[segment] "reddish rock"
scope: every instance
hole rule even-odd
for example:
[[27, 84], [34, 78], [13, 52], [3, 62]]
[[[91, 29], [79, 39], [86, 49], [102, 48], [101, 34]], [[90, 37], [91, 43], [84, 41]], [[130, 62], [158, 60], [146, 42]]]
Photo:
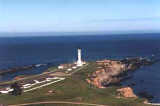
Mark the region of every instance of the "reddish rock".
[[88, 79], [86, 79], [87, 83], [91, 84], [91, 81]]
[[[99, 88], [103, 88], [110, 85], [114, 84], [118, 84], [120, 81], [126, 79], [125, 75], [127, 75], [126, 72], [130, 70], [134, 70], [140, 67], [141, 66], [146, 64], [150, 62], [151, 61], [149, 61], [145, 59], [135, 58], [131, 58], [129, 59], [125, 59], [118, 61], [120, 60], [108, 60], [96, 61], [97, 67], [96, 71], [89, 75], [88, 76], [88, 80], [89, 78], [88, 82], [90, 79], [90, 83]], [[98, 67], [102, 67], [100, 68], [98, 68]]]
[[118, 91], [120, 95], [127, 98], [137, 98], [137, 97], [134, 93], [132, 89], [133, 88], [128, 87], [124, 87], [124, 88], [117, 89], [117, 93]]
[[49, 90], [48, 93], [53, 93], [53, 90]]
[[25, 76], [17, 76], [13, 79], [15, 80], [19, 80], [25, 78]]
[[104, 88], [105, 86], [106, 84], [106, 86], [112, 83], [117, 83], [119, 80], [119, 78], [113, 77], [119, 74], [120, 72], [121, 74], [121, 70], [123, 70], [121, 67], [122, 64], [120, 62], [108, 60], [103, 60], [105, 61], [98, 61], [98, 63], [102, 63], [103, 64], [103, 68], [101, 69], [97, 69], [96, 71], [92, 73], [87, 81], [88, 82], [99, 88]]

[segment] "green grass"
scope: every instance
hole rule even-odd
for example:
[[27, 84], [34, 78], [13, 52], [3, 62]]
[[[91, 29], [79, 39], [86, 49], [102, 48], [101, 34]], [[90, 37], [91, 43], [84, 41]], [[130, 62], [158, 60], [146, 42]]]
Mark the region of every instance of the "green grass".
[[29, 105], [32, 106], [81, 106], [83, 105], [79, 105], [75, 104], [76, 105], [72, 104], [42, 104], [36, 105], [38, 104], [34, 105]]
[[56, 66], [48, 68], [47, 72], [51, 72], [52, 70], [52, 72], [57, 71], [57, 67]]
[[[119, 98], [121, 99], [116, 98], [116, 89], [120, 87], [118, 87], [114, 86], [103, 89], [100, 89], [88, 84], [87, 84], [85, 80], [87, 75], [92, 72], [95, 71], [95, 67], [96, 67], [95, 63], [90, 63], [89, 65], [76, 73], [70, 77], [67, 77], [66, 80], [59, 82], [55, 84], [50, 85], [46, 87], [38, 89], [37, 90], [25, 93], [19, 96], [4, 95], [0, 95], [0, 103], [9, 104], [15, 104], [26, 103], [48, 101], [72, 101], [83, 102], [101, 104], [106, 104], [110, 106], [149, 106], [143, 104], [143, 99], [139, 99], [129, 98], [130, 99], [124, 98]], [[48, 94], [49, 89], [50, 90], [54, 90], [56, 92], [52, 94]], [[52, 106], [50, 103], [50, 105], [46, 104], [48, 105], [31, 105], [34, 106]], [[57, 106], [68, 106], [65, 104], [61, 104], [63, 105], [58, 104], [57, 105]], [[54, 106], [56, 106], [56, 103], [55, 105]], [[70, 106], [72, 105], [67, 105]]]

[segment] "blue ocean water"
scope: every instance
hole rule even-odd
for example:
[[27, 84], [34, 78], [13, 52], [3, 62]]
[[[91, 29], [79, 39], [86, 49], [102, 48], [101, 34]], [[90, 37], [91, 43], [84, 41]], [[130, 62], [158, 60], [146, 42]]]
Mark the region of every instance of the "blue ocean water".
[[[83, 35], [79, 36], [48, 36], [42, 37], [44, 36], [34, 37], [0, 37], [0, 69], [5, 69], [14, 67], [23, 66], [34, 64], [39, 64], [52, 63], [52, 65], [57, 65], [63, 63], [73, 62], [77, 60], [77, 48], [82, 48], [82, 58], [86, 61], [100, 60], [105, 58], [110, 59], [121, 59], [127, 57], [135, 57], [139, 56], [144, 57], [149, 57], [155, 54], [155, 58], [160, 58], [160, 34], [127, 34], [123, 35], [105, 35], [87, 36]], [[160, 91], [159, 93], [160, 85], [160, 62], [159, 62], [151, 66], [143, 67], [134, 72], [132, 78], [127, 80], [123, 82], [124, 86], [130, 83], [137, 83], [133, 87], [136, 93], [143, 91], [148, 92], [155, 97], [152, 101], [155, 102], [160, 102]], [[43, 72], [48, 67], [44, 67], [25, 71], [2, 76], [0, 76], [0, 81], [6, 80], [10, 80], [18, 75], [29, 74], [27, 75], [33, 74], [37, 74]]]

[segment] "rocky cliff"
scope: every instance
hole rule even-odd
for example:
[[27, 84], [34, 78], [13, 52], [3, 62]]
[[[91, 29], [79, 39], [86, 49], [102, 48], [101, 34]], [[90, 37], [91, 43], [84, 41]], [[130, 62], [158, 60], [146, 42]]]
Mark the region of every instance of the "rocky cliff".
[[125, 58], [127, 59], [119, 60], [110, 60], [96, 61], [97, 66], [97, 70], [90, 75], [89, 75], [88, 79], [86, 79], [87, 82], [99, 88], [103, 88], [112, 84], [116, 84], [120, 82], [122, 80], [126, 78], [127, 74], [128, 71], [135, 70], [139, 68], [144, 65], [148, 65], [152, 64], [152, 61], [148, 59], [142, 58]]

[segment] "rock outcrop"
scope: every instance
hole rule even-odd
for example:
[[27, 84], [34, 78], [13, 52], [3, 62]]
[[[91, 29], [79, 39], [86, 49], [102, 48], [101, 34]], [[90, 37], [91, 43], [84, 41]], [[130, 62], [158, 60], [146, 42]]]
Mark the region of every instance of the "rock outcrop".
[[138, 95], [139, 96], [143, 98], [146, 98], [148, 100], [152, 100], [154, 97], [152, 95], [145, 91], [141, 92], [139, 92]]
[[131, 59], [126, 58], [128, 59], [118, 60], [110, 60], [96, 61], [97, 66], [97, 70], [91, 74], [87, 80], [87, 82], [99, 88], [103, 88], [110, 85], [119, 83], [122, 80], [126, 78], [127, 78], [127, 72], [130, 70], [135, 70], [139, 68], [140, 68], [140, 66], [152, 64], [152, 62], [150, 60], [142, 58], [129, 58]]
[[25, 75], [20, 75], [22, 76], [17, 76], [13, 79], [16, 80], [20, 80], [26, 77]]
[[119, 94], [119, 96], [122, 96], [128, 98], [137, 98], [137, 97], [134, 93], [132, 89], [133, 88], [128, 87], [124, 87], [124, 88], [117, 89], [117, 91]]
[[46, 64], [35, 64], [24, 66], [17, 67], [6, 69], [0, 69], [0, 75], [3, 75], [12, 73], [22, 71], [26, 71], [31, 70], [35, 68], [39, 68], [39, 67], [51, 65], [48, 63]]

